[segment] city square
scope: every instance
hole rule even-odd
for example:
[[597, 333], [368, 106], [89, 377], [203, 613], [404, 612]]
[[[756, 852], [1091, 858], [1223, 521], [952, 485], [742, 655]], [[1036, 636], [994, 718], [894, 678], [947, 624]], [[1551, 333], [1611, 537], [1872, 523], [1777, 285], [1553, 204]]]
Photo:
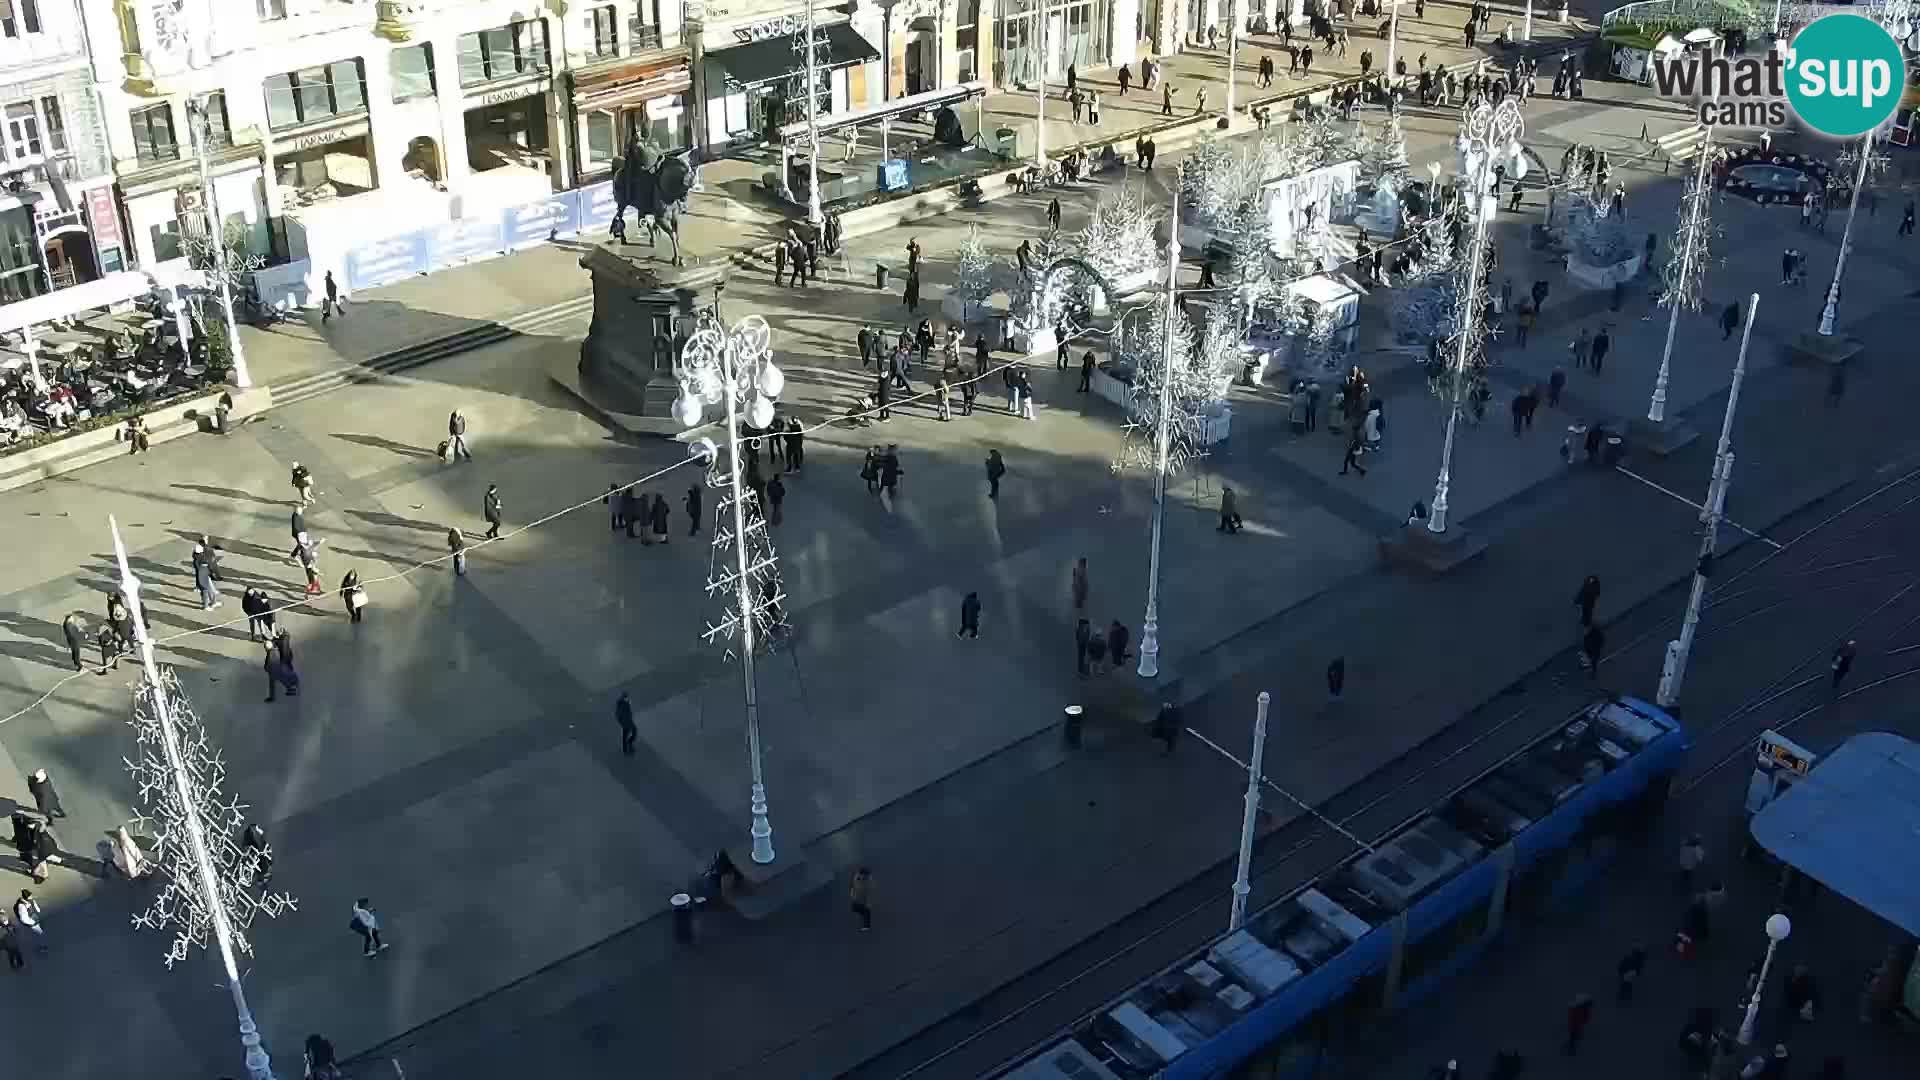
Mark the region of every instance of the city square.
[[[1262, 31], [1164, 50], [1162, 78], [1214, 93], [1164, 119], [1159, 94], [1125, 93], [1110, 62], [1075, 71], [1111, 103], [1098, 123], [1052, 86], [1041, 131], [1052, 154], [1159, 138], [1165, 157], [1027, 192], [1006, 176], [1035, 153], [1031, 86], [965, 92], [1023, 143], [965, 198], [942, 188], [832, 210], [849, 227], [806, 285], [780, 281], [811, 208], [755, 187], [762, 149], [710, 156], [669, 249], [587, 227], [463, 265], [297, 297], [284, 318], [232, 329], [246, 368], [233, 421], [155, 426], [161, 437], [0, 491], [15, 542], [0, 581], [0, 775], [9, 817], [47, 810], [26, 783], [40, 769], [58, 784], [60, 858], [38, 882], [8, 859], [9, 879], [34, 890], [50, 947], [27, 956], [8, 1024], [22, 1069], [49, 1076], [241, 1076], [234, 996], [207, 941], [164, 963], [173, 930], [129, 925], [185, 861], [128, 881], [118, 830], [151, 841], [151, 806], [124, 764], [151, 729], [137, 649], [102, 672], [92, 641], [69, 663], [69, 616], [96, 628], [131, 571], [152, 649], [271, 849], [271, 888], [295, 903], [248, 925], [238, 972], [275, 1076], [302, 1075], [302, 1039], [323, 1034], [351, 1076], [992, 1076], [1218, 935], [1232, 892], [1256, 694], [1273, 700], [1263, 799], [1240, 873], [1257, 910], [1509, 758], [1602, 694], [1667, 697], [1662, 652], [1687, 606], [1710, 475], [1738, 449], [1691, 673], [1667, 701], [1695, 735], [1691, 759], [1655, 837], [1584, 897], [1595, 913], [1527, 924], [1447, 994], [1384, 1021], [1378, 1047], [1321, 1075], [1402, 1076], [1522, 1050], [1546, 1076], [1666, 1068], [1687, 1007], [1745, 1001], [1739, 974], [1759, 959], [1774, 881], [1765, 862], [1736, 860], [1751, 741], [1770, 725], [1825, 753], [1862, 730], [1906, 733], [1917, 447], [1908, 428], [1912, 170], [1891, 143], [1869, 199], [1822, 210], [1714, 194], [1692, 277], [1648, 268], [1582, 288], [1555, 242], [1574, 193], [1623, 214], [1629, 247], [1673, 251], [1701, 155], [1688, 108], [1603, 71], [1602, 11], [1493, 6], [1491, 24], [1526, 22], [1530, 48], [1459, 42], [1479, 6], [1437, 5], [1393, 30], [1400, 59], [1498, 75], [1517, 56], [1539, 60], [1532, 96], [1397, 105], [1408, 178], [1470, 187], [1479, 175], [1457, 141], [1499, 103], [1538, 173], [1495, 213], [1407, 223], [1391, 250], [1465, 220], [1455, 296], [1478, 268], [1487, 335], [1463, 346], [1397, 308], [1416, 275], [1328, 265], [1359, 297], [1350, 347], [1272, 345], [1272, 375], [1209, 374], [1232, 432], [1155, 488], [1152, 404], [1081, 391], [1083, 355], [1103, 373], [1169, 363], [1122, 324], [1170, 307], [1164, 278], [1110, 302], [1062, 352], [1030, 347], [1072, 304], [1020, 271], [1020, 251], [1088, 231], [1123, 195], [1152, 210], [1156, 267], [1189, 221], [1165, 216], [1207, 155], [1271, 137], [1247, 107], [1266, 101], [1278, 131], [1386, 131], [1388, 110], [1372, 100], [1314, 118], [1293, 104], [1388, 65], [1368, 18], [1325, 65], [1274, 83], [1257, 65], [1292, 48]], [[615, 324], [585, 267], [601, 252], [629, 260], [651, 281], [723, 280], [673, 332], [762, 320], [785, 388], [742, 380], [741, 409], [769, 396], [804, 429], [805, 467], [760, 452], [736, 484], [727, 410], [677, 354], [661, 375], [696, 405], [693, 423], [603, 396], [582, 372], [583, 341]], [[1844, 898], [1796, 909], [1791, 959], [1816, 966], [1833, 1013], [1791, 1035], [1800, 1070], [1845, 1054], [1855, 1075], [1894, 1076], [1908, 1035], [1852, 1025], [1852, 988], [1891, 935]], [[1666, 971], [1673, 848], [1699, 830], [1733, 887], [1729, 928], [1704, 963]], [[993, 261], [992, 317], [968, 322], [954, 370], [933, 349], [889, 402], [857, 336], [946, 325], [981, 250]], [[1555, 1061], [1565, 1000], [1608, 991], [1619, 951], [1650, 945], [1656, 982], [1633, 1013], [1602, 1006], [1603, 1044]], [[1337, 433], [1298, 422], [1299, 375], [1336, 388], [1353, 365], [1384, 419]], [[1236, 280], [1231, 239], [1179, 251], [1173, 276], [1206, 352], [1214, 279]], [[1103, 671], [1073, 640], [1077, 620], [1127, 628], [1131, 655]], [[662, 503], [665, 532], [639, 542], [619, 517], [623, 486]], [[1584, 670], [1576, 587], [1592, 574], [1606, 643]], [[274, 603], [285, 652], [261, 647], [240, 594], [260, 588]], [[941, 416], [934, 384], [979, 375], [978, 404]], [[739, 608], [766, 617], [743, 703]], [[1861, 672], [1823, 695], [1830, 652], [1857, 639]], [[747, 880], [709, 897], [703, 872], [723, 851]], [[730, 516], [765, 463], [785, 492]], [[1240, 114], [1214, 132], [1232, 47]], [[1579, 151], [1605, 153], [1612, 180], [1571, 179]], [[899, 459], [896, 489], [862, 477], [882, 447]], [[1732, 440], [1715, 446], [1739, 359], [1743, 378]], [[1584, 94], [1548, 94], [1556, 70], [1581, 62]], [[1825, 316], [1846, 363], [1809, 360]], [[1484, 355], [1481, 410], [1462, 393], [1467, 358]], [[1620, 461], [1579, 441], [1597, 427], [1626, 439]], [[1003, 371], [1029, 380], [1032, 414], [1011, 407]], [[778, 561], [746, 575], [745, 534]], [[1150, 611], [1159, 673], [1138, 671]], [[1782, 132], [1794, 151], [1832, 156], [1832, 144]], [[1698, 292], [1672, 324], [1659, 292]], [[218, 555], [218, 580], [197, 580], [203, 541]], [[1588, 338], [1606, 332], [1606, 364], [1583, 363]], [[1537, 421], [1515, 403], [1554, 385]], [[834, 109], [859, 95], [837, 67]], [[1845, 292], [1828, 289], [1846, 235]]]

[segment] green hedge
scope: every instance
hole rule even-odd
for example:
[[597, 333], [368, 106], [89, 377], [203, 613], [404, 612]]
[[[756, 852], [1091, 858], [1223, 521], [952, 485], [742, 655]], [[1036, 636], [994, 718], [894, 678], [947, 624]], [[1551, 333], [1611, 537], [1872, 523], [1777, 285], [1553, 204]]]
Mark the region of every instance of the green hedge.
[[118, 425], [137, 415], [142, 415], [198, 397], [205, 396], [217, 389], [217, 384], [209, 383], [206, 387], [157, 399], [139, 406], [123, 408], [76, 422], [64, 430], [46, 432], [25, 438], [10, 446], [0, 449], [0, 458], [51, 444], [78, 434]]

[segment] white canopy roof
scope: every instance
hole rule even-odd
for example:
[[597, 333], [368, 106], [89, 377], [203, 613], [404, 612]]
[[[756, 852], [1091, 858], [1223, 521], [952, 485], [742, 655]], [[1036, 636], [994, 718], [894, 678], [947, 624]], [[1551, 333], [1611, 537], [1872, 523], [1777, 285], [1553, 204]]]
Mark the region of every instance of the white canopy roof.
[[152, 291], [155, 283], [147, 274], [135, 271], [117, 271], [96, 280], [0, 306], [0, 333], [26, 330], [87, 311], [101, 309], [135, 299]]

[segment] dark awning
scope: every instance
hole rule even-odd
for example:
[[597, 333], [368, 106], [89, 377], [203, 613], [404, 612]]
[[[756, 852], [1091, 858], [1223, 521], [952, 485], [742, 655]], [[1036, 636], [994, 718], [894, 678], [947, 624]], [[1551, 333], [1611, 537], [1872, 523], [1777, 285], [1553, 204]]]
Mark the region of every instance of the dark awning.
[[1889, 733], [1873, 732], [1854, 736], [1820, 762], [1804, 778], [1753, 817], [1750, 828], [1755, 841], [1784, 862], [1910, 934], [1920, 935], [1920, 845], [1920, 744]]
[[[744, 87], [790, 76], [805, 67], [805, 59], [801, 51], [795, 49], [792, 35], [783, 35], [715, 51], [708, 55], [722, 66], [733, 81]], [[879, 52], [847, 23], [836, 23], [816, 28], [826, 41], [824, 61], [830, 69], [877, 59]]]

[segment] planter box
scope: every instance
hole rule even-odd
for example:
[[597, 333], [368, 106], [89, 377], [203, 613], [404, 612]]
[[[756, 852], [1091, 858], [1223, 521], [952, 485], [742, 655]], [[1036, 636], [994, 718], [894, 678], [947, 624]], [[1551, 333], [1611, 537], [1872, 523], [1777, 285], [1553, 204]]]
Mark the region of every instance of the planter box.
[[1637, 253], [1621, 261], [1605, 265], [1594, 265], [1583, 262], [1577, 255], [1569, 255], [1567, 266], [1567, 276], [1570, 282], [1580, 287], [1591, 290], [1611, 289], [1616, 284], [1631, 280], [1639, 274], [1644, 257]]
[[[119, 437], [124, 427], [118, 424], [80, 432], [31, 449], [0, 455], [0, 491], [12, 490], [128, 453], [130, 449]], [[211, 421], [224, 386], [215, 388], [206, 394], [143, 413], [151, 446], [203, 430]], [[232, 391], [235, 406], [228, 418], [229, 429], [244, 418], [266, 410], [273, 403], [270, 388], [262, 386], [246, 391]]]

